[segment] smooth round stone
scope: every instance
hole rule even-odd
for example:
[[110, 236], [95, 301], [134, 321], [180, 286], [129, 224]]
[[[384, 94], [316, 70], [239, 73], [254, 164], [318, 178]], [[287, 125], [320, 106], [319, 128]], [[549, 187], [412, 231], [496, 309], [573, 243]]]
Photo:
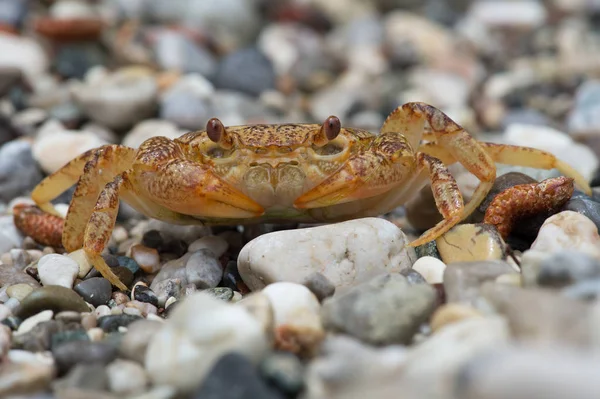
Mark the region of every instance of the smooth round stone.
[[63, 343], [52, 349], [52, 353], [60, 373], [64, 373], [71, 369], [74, 365], [85, 363], [89, 364], [92, 363], [106, 365], [113, 361], [118, 356], [118, 348], [114, 345], [107, 342], [95, 342], [78, 340]]
[[417, 272], [424, 277], [427, 283], [432, 284], [437, 284], [443, 282], [443, 277], [446, 266], [442, 261], [434, 257], [428, 256], [419, 258], [413, 265], [411, 269]]
[[139, 285], [134, 286], [132, 293], [134, 300], [142, 302], [151, 304], [158, 307], [158, 298], [154, 292], [148, 287], [143, 285], [137, 284]]
[[156, 273], [160, 267], [160, 259], [158, 251], [156, 249], [147, 247], [142, 245], [134, 245], [131, 249], [131, 257], [139, 266], [143, 271], [147, 273], [152, 274]]
[[76, 292], [85, 300], [96, 307], [107, 303], [111, 299], [112, 288], [111, 284], [107, 279], [100, 277], [92, 277], [75, 285], [74, 290]]
[[67, 256], [72, 259], [76, 261], [79, 267], [78, 277], [83, 278], [89, 273], [93, 266], [88, 260], [86, 256], [83, 248], [82, 248], [68, 254]]
[[439, 307], [433, 314], [430, 321], [430, 325], [433, 332], [436, 332], [447, 325], [458, 322], [467, 318], [478, 317], [482, 317], [481, 313], [471, 306], [457, 303], [448, 303]]
[[110, 390], [115, 393], [122, 395], [129, 395], [143, 392], [148, 384], [148, 378], [142, 366], [132, 361], [117, 359], [109, 364], [106, 369]]
[[11, 298], [15, 298], [20, 302], [28, 295], [32, 292], [34, 288], [28, 284], [20, 283], [21, 284], [16, 284], [9, 286], [6, 290], [7, 295]]
[[130, 324], [142, 318], [138, 315], [118, 314], [120, 315], [109, 315], [100, 317], [97, 319], [97, 323], [98, 327], [102, 328], [106, 333], [118, 331], [120, 327], [126, 327]]
[[213, 253], [216, 258], [220, 258], [227, 250], [229, 248], [229, 244], [223, 237], [213, 235], [209, 235], [200, 238], [191, 243], [188, 248], [188, 252], [196, 252], [202, 249], [208, 249]]
[[584, 253], [572, 250], [568, 250], [552, 254], [551, 256], [544, 258], [541, 262], [537, 276], [537, 285], [554, 288], [561, 288], [579, 282], [600, 278], [600, 259], [592, 257]]
[[575, 194], [566, 204], [563, 209], [576, 212], [585, 216], [591, 220], [595, 224], [598, 229], [600, 229], [600, 203], [583, 194], [575, 196]]
[[78, 274], [80, 269], [78, 263], [73, 259], [63, 255], [55, 254], [49, 254], [42, 256], [38, 262], [37, 267], [40, 280], [44, 286], [55, 285], [59, 285], [67, 288], [71, 288], [75, 279]]
[[120, 266], [111, 269], [124, 285], [129, 286], [133, 282], [134, 278], [134, 276], [130, 269], [126, 267]]
[[84, 300], [75, 292], [69, 288], [54, 285], [52, 286], [46, 286], [35, 290], [22, 301], [18, 309], [15, 310], [15, 315], [22, 318], [26, 318], [43, 310], [52, 310], [55, 312], [70, 310], [80, 312], [88, 312], [90, 309]]
[[317, 298], [321, 302], [325, 299], [334, 295], [335, 291], [335, 285], [325, 276], [321, 273], [315, 272], [306, 277], [303, 283]]
[[436, 240], [438, 249], [440, 253], [442, 261], [447, 265], [457, 262], [461, 262], [493, 260], [500, 260], [506, 258], [506, 245], [495, 228], [485, 224], [462, 224], [454, 227]]
[[284, 393], [292, 397], [300, 393], [304, 386], [304, 366], [297, 356], [286, 352], [275, 352], [262, 361], [259, 367], [260, 373], [264, 379]]
[[531, 250], [535, 250], [544, 253], [549, 254], [568, 249], [586, 253], [591, 256], [596, 257], [600, 257], [600, 237], [597, 226], [587, 217], [574, 211], [563, 211], [548, 218], [544, 223], [540, 229], [537, 237], [531, 246]]
[[213, 252], [209, 249], [200, 249], [192, 254], [186, 263], [186, 276], [187, 282], [193, 284], [198, 288], [203, 289], [217, 287], [223, 276], [223, 269], [220, 263], [216, 258]]
[[368, 343], [376, 345], [405, 344], [409, 342], [417, 331], [420, 325], [429, 318], [435, 308], [437, 294], [434, 288], [427, 284], [409, 284], [407, 278], [399, 274], [389, 274], [376, 277], [368, 282], [355, 287], [343, 295], [337, 296], [324, 302], [321, 312], [324, 326], [328, 331], [345, 333]]

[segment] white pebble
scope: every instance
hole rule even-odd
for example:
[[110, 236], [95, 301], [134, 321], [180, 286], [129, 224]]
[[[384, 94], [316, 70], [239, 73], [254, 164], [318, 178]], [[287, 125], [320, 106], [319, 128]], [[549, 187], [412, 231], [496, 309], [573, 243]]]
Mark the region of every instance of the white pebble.
[[412, 269], [416, 271], [422, 275], [429, 284], [437, 284], [443, 282], [443, 278], [444, 272], [446, 268], [446, 264], [440, 260], [434, 257], [430, 256], [424, 256], [420, 258], [413, 264]]
[[141, 313], [140, 309], [133, 307], [125, 307], [122, 312], [125, 314], [130, 315], [142, 316], [142, 311]]
[[86, 332], [90, 340], [94, 342], [98, 342], [102, 340], [104, 336], [104, 332], [102, 328], [96, 327], [90, 329]]
[[28, 332], [39, 323], [51, 320], [54, 314], [53, 310], [45, 310], [24, 320], [19, 326], [15, 334], [20, 335]]
[[194, 252], [198, 251], [202, 249], [207, 249], [211, 251], [217, 258], [221, 257], [227, 250], [230, 244], [223, 238], [219, 236], [209, 235], [200, 238], [191, 243], [188, 248], [188, 252]]
[[38, 262], [38, 272], [40, 280], [44, 286], [51, 285], [57, 285], [69, 288], [72, 288], [74, 281], [80, 270], [78, 263], [73, 259], [63, 255], [57, 254], [46, 254]]
[[567, 249], [574, 250], [588, 254], [595, 257], [600, 258], [600, 237], [596, 225], [587, 217], [579, 213], [572, 211], [563, 211], [552, 216], [545, 220], [539, 231], [535, 241], [531, 245], [530, 250], [525, 252], [524, 255], [531, 250], [540, 251], [547, 254], [555, 253]]
[[148, 383], [148, 378], [142, 366], [135, 362], [127, 360], [117, 359], [108, 365], [106, 369], [110, 390], [118, 394], [131, 394], [144, 391]]
[[12, 315], [12, 313], [11, 308], [10, 308], [4, 304], [0, 303], [0, 321], [1, 321]]
[[99, 318], [103, 316], [110, 315], [111, 313], [111, 309], [106, 305], [99, 305], [94, 311], [96, 318]]

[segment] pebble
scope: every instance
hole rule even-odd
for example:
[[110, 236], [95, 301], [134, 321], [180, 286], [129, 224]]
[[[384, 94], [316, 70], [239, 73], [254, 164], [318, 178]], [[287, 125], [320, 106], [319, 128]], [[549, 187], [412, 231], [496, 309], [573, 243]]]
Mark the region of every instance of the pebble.
[[148, 287], [141, 284], [136, 284], [132, 291], [132, 298], [137, 301], [154, 305], [154, 306], [158, 306], [158, 299], [155, 293]]
[[319, 272], [315, 272], [306, 277], [303, 283], [317, 298], [321, 302], [325, 299], [334, 295], [335, 291], [335, 287], [332, 282], [328, 280], [326, 276]]
[[11, 285], [6, 288], [6, 292], [9, 297], [17, 299], [20, 302], [28, 295], [32, 292], [34, 288], [30, 285], [22, 283], [18, 284]]
[[1, 32], [0, 35], [0, 68], [14, 68], [18, 69], [24, 74], [27, 79], [34, 79], [44, 72], [49, 64], [48, 58], [41, 45], [31, 38]]
[[[5, 215], [0, 217], [0, 253], [5, 253], [14, 248], [21, 246], [24, 238], [22, 234], [15, 226], [13, 220], [13, 215]], [[0, 282], [3, 282], [3, 273], [0, 267]]]
[[140, 271], [140, 265], [133, 259], [127, 256], [117, 256], [116, 258], [117, 266], [121, 266], [127, 268], [130, 272], [134, 274], [138, 272], [139, 269]]
[[[276, 75], [271, 61], [259, 50], [255, 48], [245, 48], [231, 53], [222, 58], [218, 66], [214, 81], [215, 87], [219, 89], [226, 89], [243, 93], [254, 96], [258, 96], [265, 91], [274, 89]], [[244, 74], [239, 73], [240, 68], [243, 68]]]
[[45, 173], [49, 174], [53, 173], [77, 156], [89, 150], [108, 144], [105, 140], [101, 139], [93, 133], [89, 132], [69, 130], [53, 130], [44, 134], [39, 133], [33, 145], [32, 150], [33, 157]]
[[0, 359], [5, 359], [8, 353], [11, 346], [11, 329], [7, 326], [0, 324]]
[[513, 2], [493, 1], [478, 2], [473, 4], [469, 10], [469, 16], [490, 27], [495, 27], [534, 28], [543, 25], [546, 21], [548, 17], [546, 8], [540, 2], [532, 0], [522, 0]]
[[[217, 300], [209, 295], [201, 292], [189, 296], [175, 307], [166, 323], [151, 339], [146, 352], [145, 368], [154, 384], [171, 386], [182, 392], [189, 392], [195, 390], [197, 386], [202, 384], [221, 356], [231, 351], [238, 351], [241, 356], [247, 356], [256, 365], [264, 356], [269, 346], [261, 324], [242, 307]], [[172, 351], [175, 346], [178, 351]]]
[[141, 319], [128, 324], [127, 331], [121, 340], [119, 351], [119, 356], [143, 364], [145, 363], [146, 350], [149, 343], [162, 327], [164, 323], [156, 321]]
[[187, 261], [185, 266], [186, 280], [189, 283], [193, 284], [198, 288], [203, 289], [217, 287], [223, 276], [223, 269], [220, 263], [216, 258], [213, 252], [209, 249], [200, 249], [192, 254]]
[[458, 262], [480, 261], [491, 260], [498, 260], [506, 258], [506, 244], [495, 228], [486, 224], [463, 224], [454, 227], [436, 240], [437, 245], [442, 261], [447, 265]]
[[219, 236], [212, 235], [208, 235], [200, 238], [194, 241], [190, 244], [188, 248], [188, 252], [196, 252], [202, 249], [206, 249], [210, 250], [213, 254], [215, 258], [219, 258], [225, 254], [229, 247], [229, 243], [223, 238]]
[[120, 314], [114, 315], [110, 314], [112, 315], [99, 316], [97, 320], [97, 325], [101, 328], [107, 333], [118, 331], [120, 327], [125, 327], [134, 322], [142, 318], [140, 315], [136, 315]]
[[147, 69], [134, 67], [125, 67], [112, 72], [108, 72], [100, 70], [96, 71], [98, 76], [91, 77], [89, 71], [85, 82], [80, 82], [72, 86], [72, 93], [75, 101], [92, 120], [110, 129], [119, 130], [129, 128], [139, 121], [152, 116], [155, 111], [157, 103], [158, 87], [154, 77]]
[[96, 307], [107, 303], [111, 299], [112, 288], [111, 284], [107, 279], [100, 277], [92, 277], [79, 283], [74, 286], [74, 291], [78, 293], [85, 301]]
[[0, 201], [9, 202], [14, 198], [24, 194], [33, 189], [42, 179], [42, 174], [32, 154], [32, 146], [30, 142], [23, 140], [14, 140], [4, 144], [0, 148]]
[[51, 310], [47, 310], [39, 313], [35, 315], [29, 317], [21, 322], [15, 334], [23, 334], [28, 332], [34, 327], [38, 324], [52, 319], [55, 313]]
[[2, 369], [0, 376], [0, 395], [6, 397], [13, 397], [16, 395], [31, 395], [48, 388], [54, 377], [55, 369], [52, 365], [49, 365], [42, 362], [26, 362], [20, 363], [10, 362], [6, 362]]
[[375, 345], [408, 344], [422, 323], [427, 320], [435, 309], [436, 291], [430, 286], [426, 284], [411, 285], [405, 277], [399, 274], [388, 274], [373, 278], [372, 280], [356, 287], [344, 294], [326, 300], [323, 304], [322, 316], [324, 326], [328, 331], [345, 333], [360, 339], [367, 343]]
[[182, 135], [177, 126], [173, 123], [168, 121], [157, 119], [147, 119], [137, 123], [124, 137], [122, 143], [123, 145], [134, 148], [138, 148], [145, 141], [154, 136], [163, 136], [171, 139], [175, 139]]
[[597, 112], [600, 104], [599, 98], [600, 88], [600, 82], [596, 79], [591, 79], [582, 83], [577, 89], [575, 94], [574, 103], [567, 120], [569, 131], [574, 134], [597, 135], [600, 131], [600, 121], [597, 116]]
[[444, 289], [448, 303], [456, 302], [468, 305], [476, 306], [481, 299], [480, 287], [486, 281], [493, 281], [499, 276], [509, 273], [516, 274], [512, 266], [506, 262], [497, 260], [489, 261], [461, 262], [452, 264], [451, 266], [447, 267], [444, 273]]
[[301, 229], [275, 232], [262, 235], [245, 245], [238, 257], [238, 269], [244, 281], [252, 291], [258, 290], [271, 283], [281, 281], [301, 283], [312, 273], [319, 272], [328, 278], [336, 287], [336, 295], [376, 275], [400, 271], [411, 266], [416, 259], [414, 249], [406, 247], [408, 241], [404, 233], [392, 223], [380, 218], [365, 218], [340, 223]]
[[160, 104], [160, 115], [162, 119], [175, 123], [179, 128], [194, 130], [201, 126], [205, 126], [211, 116], [212, 109], [210, 101], [210, 96], [214, 91], [214, 86], [203, 77], [199, 75], [188, 75], [183, 77], [176, 82], [165, 92], [161, 95]]
[[106, 367], [106, 371], [108, 378], [109, 387], [112, 392], [122, 395], [130, 395], [143, 392], [149, 383], [144, 369], [142, 366], [135, 362], [120, 359], [116, 359]]
[[113, 397], [107, 397], [108, 385], [108, 379], [104, 365], [95, 363], [89, 364], [80, 363], [71, 368], [63, 378], [55, 382], [53, 388], [56, 393], [61, 396], [76, 395], [96, 396], [101, 395], [102, 398], [108, 399]]
[[325, 334], [320, 316], [321, 306], [316, 296], [306, 287], [297, 283], [280, 282], [267, 285], [262, 291], [270, 300], [274, 318], [275, 345], [277, 349], [295, 353], [301, 356], [311, 356], [315, 354]]
[[216, 288], [211, 288], [201, 291], [217, 299], [227, 302], [231, 301], [233, 298], [234, 293], [232, 289], [228, 287], [214, 287]]
[[[550, 288], [561, 288], [590, 279], [600, 278], [600, 259], [591, 256], [585, 253], [573, 250], [565, 250], [548, 255], [535, 251], [528, 251], [522, 256], [521, 265], [523, 279], [526, 285], [537, 285]], [[532, 256], [537, 254], [541, 256]]]
[[53, 285], [36, 289], [24, 299], [14, 313], [17, 317], [25, 318], [38, 313], [44, 310], [52, 310], [56, 312], [70, 310], [80, 312], [87, 312], [90, 310], [87, 304], [79, 295], [72, 290], [63, 286]]
[[55, 360], [59, 373], [65, 373], [78, 364], [98, 364], [107, 365], [116, 359], [118, 352], [117, 347], [105, 341], [97, 342], [78, 340], [63, 343], [52, 349], [52, 354]]
[[38, 262], [37, 267], [40, 280], [44, 286], [53, 285], [59, 285], [67, 288], [71, 288], [75, 279], [79, 272], [79, 266], [77, 262], [67, 256], [56, 254], [49, 254], [42, 256]]
[[83, 278], [89, 273], [93, 266], [88, 260], [86, 256], [83, 248], [82, 248], [68, 254], [67, 256], [72, 259], [76, 261], [79, 267], [78, 277]]
[[0, 321], [1, 321], [9, 317], [12, 313], [11, 309], [4, 304], [0, 304]]
[[544, 223], [540, 229], [537, 237], [531, 246], [531, 250], [539, 251], [549, 254], [563, 250], [570, 249], [585, 253], [595, 257], [600, 257], [600, 237], [596, 226], [588, 217], [572, 211], [563, 211], [548, 218]]
[[203, 47], [194, 42], [190, 38], [174, 29], [160, 29], [155, 33], [154, 38], [153, 48], [157, 61], [164, 70], [175, 70], [183, 73], [209, 77], [213, 76], [217, 67], [217, 62], [213, 54]]
[[413, 269], [405, 269], [400, 272], [401, 275], [407, 278], [408, 283], [412, 285], [419, 284], [428, 284], [428, 283], [424, 277], [417, 271]]
[[67, 323], [71, 322], [75, 322], [77, 323], [81, 322], [83, 315], [83, 313], [72, 311], [61, 311], [54, 316], [55, 320], [62, 321]]
[[159, 254], [157, 250], [153, 248], [149, 248], [139, 244], [131, 247], [131, 257], [139, 266], [144, 272], [151, 274], [157, 272], [160, 267], [160, 259]]
[[275, 387], [286, 395], [293, 397], [299, 394], [304, 389], [304, 379], [305, 367], [298, 357], [288, 352], [275, 352], [266, 357], [260, 364], [259, 369], [261, 376], [265, 380], [271, 385]]
[[429, 256], [420, 257], [413, 265], [412, 269], [420, 274], [424, 278], [427, 283], [431, 284], [435, 284], [442, 283], [443, 281], [444, 270], [446, 269], [446, 264], [438, 259], [434, 257]]
[[600, 203], [584, 194], [575, 192], [574, 194], [564, 207], [563, 210], [567, 210], [576, 212], [581, 214], [589, 218], [600, 230]]

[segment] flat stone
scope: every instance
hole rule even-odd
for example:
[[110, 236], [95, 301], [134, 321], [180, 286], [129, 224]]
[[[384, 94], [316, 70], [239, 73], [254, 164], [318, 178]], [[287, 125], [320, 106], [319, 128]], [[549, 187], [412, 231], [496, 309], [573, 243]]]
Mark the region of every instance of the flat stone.
[[80, 312], [86, 312], [90, 310], [88, 306], [82, 298], [74, 291], [69, 288], [53, 285], [55, 286], [46, 286], [35, 290], [24, 299], [14, 313], [17, 317], [25, 318], [44, 310], [52, 310], [56, 313], [61, 311], [70, 310]]
[[463, 224], [454, 227], [436, 240], [437, 245], [442, 261], [447, 265], [457, 262], [496, 260], [505, 259], [506, 255], [506, 245], [501, 237], [495, 228], [486, 224]]
[[516, 273], [512, 266], [506, 262], [497, 260], [491, 261], [453, 263], [446, 268], [444, 274], [444, 288], [447, 302], [458, 302], [474, 306], [480, 301], [481, 296], [480, 291], [480, 287], [483, 282], [496, 279], [499, 276], [509, 273]]
[[414, 249], [407, 246], [408, 241], [402, 230], [390, 222], [380, 218], [364, 218], [344, 222], [315, 227], [274, 232], [262, 235], [251, 241], [241, 250], [238, 259], [238, 269], [244, 281], [252, 291], [259, 290], [271, 283], [280, 281], [295, 282], [301, 284], [311, 273], [320, 272], [336, 287], [336, 295], [377, 275], [398, 272], [411, 266], [416, 259]]
[[426, 284], [411, 285], [404, 276], [397, 274], [389, 274], [374, 278], [369, 282], [354, 288], [341, 296], [336, 296], [325, 301], [322, 310], [322, 317], [325, 328], [330, 331], [345, 333], [358, 338], [370, 344], [377, 345], [404, 344], [409, 343], [421, 324], [432, 314], [436, 301], [436, 290]]

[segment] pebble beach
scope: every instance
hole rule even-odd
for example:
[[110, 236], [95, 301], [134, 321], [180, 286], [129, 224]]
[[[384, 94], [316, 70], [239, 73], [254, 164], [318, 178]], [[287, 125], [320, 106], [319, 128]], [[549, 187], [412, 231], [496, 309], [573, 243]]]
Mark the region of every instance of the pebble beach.
[[[0, 397], [10, 399], [259, 399], [598, 399], [600, 393], [600, 1], [544, 0], [39, 0], [0, 0]], [[377, 133], [392, 110], [410, 101], [434, 105], [479, 141], [535, 148], [550, 153], [577, 172], [591, 188], [591, 193], [556, 169], [523, 158], [524, 167], [497, 163], [494, 186], [473, 213], [440, 237], [417, 247], [407, 245], [442, 220], [429, 184], [404, 205], [382, 215], [321, 224], [177, 225], [144, 216], [123, 200], [102, 258], [127, 289], [117, 288], [96, 269], [83, 250], [65, 251], [62, 236], [75, 185], [52, 200], [57, 215], [41, 210], [32, 198], [34, 187], [78, 155], [101, 146], [117, 144], [136, 149], [154, 135], [173, 139], [204, 128], [215, 117], [226, 126], [289, 123], [322, 123], [334, 114], [344, 125]], [[448, 167], [466, 203], [474, 194], [480, 180], [457, 162]]]

